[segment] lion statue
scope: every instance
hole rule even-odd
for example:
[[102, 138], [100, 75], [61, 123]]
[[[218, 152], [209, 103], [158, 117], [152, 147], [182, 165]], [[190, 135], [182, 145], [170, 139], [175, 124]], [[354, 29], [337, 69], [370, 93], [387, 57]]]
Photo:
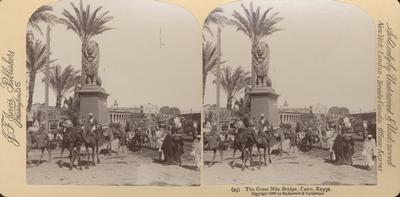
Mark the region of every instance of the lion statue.
[[99, 63], [100, 55], [98, 43], [94, 41], [89, 41], [86, 45], [84, 42], [82, 49], [82, 61], [83, 71], [85, 78], [85, 84], [92, 85], [96, 85], [101, 86], [101, 80], [98, 74]]
[[253, 65], [256, 77], [256, 85], [260, 85], [261, 86], [265, 85], [269, 87], [271, 87], [271, 81], [268, 77], [269, 64], [270, 56], [270, 52], [268, 44], [264, 42], [260, 42], [255, 46], [257, 47], [253, 47], [252, 53], [253, 57]]

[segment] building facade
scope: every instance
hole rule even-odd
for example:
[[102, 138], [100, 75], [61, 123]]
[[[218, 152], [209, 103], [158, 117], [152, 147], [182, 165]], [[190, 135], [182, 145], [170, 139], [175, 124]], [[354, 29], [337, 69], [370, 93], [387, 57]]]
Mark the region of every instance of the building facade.
[[290, 124], [293, 126], [295, 126], [297, 122], [299, 122], [312, 116], [313, 113], [312, 108], [313, 107], [307, 108], [308, 107], [300, 108], [292, 108], [284, 107], [280, 109], [279, 110], [280, 118], [280, 122], [284, 124]]

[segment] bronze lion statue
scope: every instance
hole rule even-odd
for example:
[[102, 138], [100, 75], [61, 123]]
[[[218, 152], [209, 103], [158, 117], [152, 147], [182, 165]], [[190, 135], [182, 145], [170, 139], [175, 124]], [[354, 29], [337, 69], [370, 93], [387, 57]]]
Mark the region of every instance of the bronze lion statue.
[[253, 65], [256, 76], [256, 85], [266, 85], [271, 88], [271, 81], [268, 77], [269, 64], [270, 56], [270, 52], [268, 44], [264, 42], [260, 42], [254, 47], [253, 48], [252, 52], [253, 58]]
[[90, 41], [88, 42], [83, 44], [82, 51], [82, 61], [83, 71], [85, 78], [85, 84], [102, 86], [101, 85], [101, 80], [98, 74], [99, 63], [100, 55], [98, 43], [94, 41]]

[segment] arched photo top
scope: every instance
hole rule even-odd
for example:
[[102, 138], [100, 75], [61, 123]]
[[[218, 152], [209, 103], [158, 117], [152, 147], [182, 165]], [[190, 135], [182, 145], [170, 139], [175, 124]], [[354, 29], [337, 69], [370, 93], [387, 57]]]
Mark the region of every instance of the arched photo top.
[[[65, 182], [57, 177], [59, 173], [48, 173], [53, 169], [64, 173], [54, 162], [49, 165], [27, 170], [27, 184], [41, 184], [130, 185], [176, 185], [191, 186], [200, 184], [200, 161], [193, 156], [183, 159], [181, 151], [187, 153], [191, 151], [191, 143], [200, 143], [194, 140], [201, 130], [191, 129], [196, 122], [200, 125], [201, 97], [201, 30], [195, 18], [187, 10], [173, 4], [156, 1], [142, 0], [129, 1], [121, 0], [61, 0], [42, 7], [35, 11], [29, 21], [27, 31], [27, 65], [28, 97], [28, 130], [40, 130], [61, 135], [58, 131], [69, 130], [68, 127], [78, 128], [82, 125], [84, 131], [82, 145], [93, 149], [98, 146], [108, 153], [126, 154], [120, 158], [105, 156], [96, 157], [98, 162], [109, 161], [93, 168], [95, 177], [84, 181], [76, 179]], [[166, 143], [166, 147], [179, 147], [179, 151], [170, 149], [162, 151], [160, 141], [155, 142], [155, 133], [160, 138], [167, 134], [171, 135], [171, 127], [174, 133], [183, 134], [177, 139]], [[48, 179], [36, 179], [35, 173], [46, 174]], [[85, 158], [87, 166], [94, 165], [94, 155], [90, 155], [93, 161]], [[113, 169], [111, 174], [104, 174], [104, 169], [109, 167]], [[143, 172], [149, 176], [142, 178], [136, 172]], [[171, 126], [173, 123], [180, 126], [179, 130]], [[80, 145], [74, 142], [73, 146], [79, 150]], [[33, 152], [27, 161], [36, 156]], [[69, 142], [68, 135], [64, 135], [65, 139]], [[191, 132], [186, 132], [188, 124]], [[190, 138], [191, 142], [182, 142]], [[65, 164], [60, 161], [60, 168]], [[73, 161], [67, 164], [72, 167]], [[150, 155], [157, 155], [156, 159]], [[59, 153], [60, 149], [53, 151]]]
[[[203, 77], [206, 76], [205, 85], [205, 100], [210, 99], [209, 103], [215, 103], [215, 91], [211, 88], [215, 79], [217, 53], [217, 30], [221, 28], [221, 69], [230, 67], [233, 73], [239, 67], [251, 77], [254, 83], [252, 64], [254, 53], [259, 42], [267, 43], [269, 61], [268, 74], [274, 87], [280, 87], [285, 86], [298, 89], [309, 87], [313, 89], [310, 84], [318, 85], [313, 82], [313, 77], [322, 77], [322, 73], [328, 74], [331, 78], [325, 76], [323, 80], [333, 80], [334, 76], [346, 76], [349, 82], [336, 82], [343, 85], [349, 83], [355, 75], [361, 77], [360, 81], [351, 81], [365, 90], [364, 98], [371, 98], [355, 108], [363, 108], [374, 109], [375, 87], [374, 79], [376, 74], [375, 69], [376, 52], [376, 28], [371, 18], [362, 10], [354, 5], [333, 1], [272, 1], [244, 0], [225, 4], [217, 8], [209, 15], [203, 28]], [[296, 84], [288, 84], [292, 80], [283, 80], [288, 77], [295, 80]], [[349, 87], [344, 93], [350, 93], [352, 88]], [[336, 85], [332, 84], [328, 89], [333, 89]], [[222, 99], [222, 107], [227, 103]], [[243, 95], [243, 91], [239, 91], [238, 95]], [[303, 105], [302, 101], [295, 105]], [[282, 100], [278, 105], [284, 105]], [[250, 16], [251, 8], [254, 13]], [[366, 71], [360, 73], [360, 69]]]
[[[227, 154], [235, 154], [238, 149], [249, 158], [250, 162], [231, 160], [230, 166], [216, 165], [204, 169], [204, 185], [227, 185], [231, 184], [256, 185], [262, 184], [307, 185], [311, 184], [324, 185], [377, 185], [377, 173], [371, 154], [366, 158], [361, 156], [367, 135], [355, 131], [363, 121], [368, 122], [371, 134], [376, 136], [376, 102], [377, 88], [376, 71], [377, 65], [376, 40], [376, 29], [372, 20], [365, 12], [353, 5], [334, 1], [307, 1], [244, 0], [225, 4], [217, 8], [207, 17], [203, 30], [203, 74], [204, 100], [203, 111], [206, 127], [212, 136], [216, 129], [228, 136], [230, 132], [230, 125], [236, 125], [238, 132], [233, 138], [233, 148], [226, 150]], [[205, 161], [212, 163], [215, 158], [215, 150], [204, 152]], [[259, 162], [252, 162], [252, 150], [257, 147]], [[326, 137], [335, 131], [338, 137]], [[253, 138], [245, 131], [255, 133]], [[328, 144], [334, 140], [338, 145]], [[248, 170], [259, 167], [255, 172]], [[345, 169], [339, 165], [348, 165]], [[351, 131], [349, 124], [354, 125]]]

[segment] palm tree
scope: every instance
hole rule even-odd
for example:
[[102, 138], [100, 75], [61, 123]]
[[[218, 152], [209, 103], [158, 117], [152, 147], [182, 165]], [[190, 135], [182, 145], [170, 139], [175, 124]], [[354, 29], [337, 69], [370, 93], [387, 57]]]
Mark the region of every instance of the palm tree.
[[240, 98], [239, 100], [235, 100], [234, 104], [237, 109], [236, 113], [239, 117], [243, 117], [247, 115], [249, 113], [250, 109], [250, 104], [249, 100], [244, 97]]
[[64, 103], [63, 111], [66, 116], [70, 118], [69, 119], [73, 121], [73, 122], [76, 121], [79, 115], [79, 99], [76, 94], [74, 95], [69, 97], [64, 100], [63, 105]]
[[43, 22], [47, 24], [54, 25], [54, 24], [59, 22], [59, 20], [56, 16], [52, 14], [53, 8], [49, 6], [42, 6], [33, 13], [30, 18], [28, 22], [28, 26], [30, 26], [34, 29], [35, 29], [41, 34], [43, 34], [43, 32], [39, 25], [40, 22]]
[[[29, 84], [28, 85], [28, 100], [27, 111], [31, 110], [33, 96], [36, 77], [37, 72], [43, 70], [47, 62], [47, 58], [49, 51], [46, 49], [47, 47], [39, 41], [35, 41], [34, 35], [32, 31], [28, 31], [26, 35], [26, 42], [27, 62], [26, 66], [28, 71]], [[58, 18], [52, 14], [53, 8], [49, 6], [42, 6], [33, 13], [29, 19], [28, 26], [29, 26], [38, 31], [42, 34], [43, 32], [38, 24], [41, 22], [47, 23], [49, 25], [53, 25], [59, 22]]]
[[[100, 13], [100, 12], [103, 7], [98, 7], [93, 11], [88, 4], [85, 9], [81, 0], [79, 8], [72, 3], [71, 2], [72, 9], [73, 7], [74, 14], [65, 9], [63, 10], [62, 15], [65, 17], [60, 19], [62, 23], [66, 25], [66, 30], [71, 30], [76, 33], [79, 37], [82, 43], [82, 50], [92, 38], [107, 31], [113, 29], [104, 25], [108, 22], [114, 18], [111, 16], [106, 16], [110, 13], [107, 11]], [[84, 76], [84, 73], [81, 74]]]
[[[28, 101], [27, 110], [30, 111], [31, 109], [34, 91], [35, 86], [36, 76], [39, 71], [43, 71], [43, 70], [47, 63], [47, 50], [46, 45], [44, 45], [41, 41], [37, 40], [30, 45], [27, 45], [26, 51], [27, 55], [26, 64], [27, 72], [29, 80], [28, 85]], [[53, 62], [56, 60], [53, 60], [49, 62]]]
[[92, 10], [91, 12], [90, 5], [87, 5], [85, 10], [82, 1], [80, 1], [80, 5], [79, 10], [72, 2], [71, 5], [75, 13], [75, 16], [67, 10], [63, 9], [62, 15], [66, 18], [60, 18], [61, 22], [67, 26], [67, 30], [71, 30], [77, 34], [81, 38], [82, 43], [86, 43], [93, 37], [100, 34], [105, 33], [103, 32], [113, 29], [104, 25], [108, 22], [114, 18], [110, 16], [106, 16], [109, 14], [109, 10], [99, 14], [99, 12], [102, 8], [101, 6], [96, 8], [93, 12]]
[[[257, 10], [254, 10], [252, 2], [250, 2], [250, 9], [246, 8], [242, 3], [241, 6], [245, 14], [244, 16], [235, 10], [232, 15], [234, 17], [229, 22], [229, 24], [234, 25], [237, 29], [237, 31], [240, 31], [246, 34], [249, 38], [251, 42], [252, 46], [252, 53], [258, 44], [263, 38], [276, 32], [282, 30], [282, 29], [276, 27], [276, 24], [280, 22], [284, 18], [278, 16], [279, 12], [276, 12], [269, 15], [273, 8], [269, 8], [265, 11], [261, 11], [260, 6], [257, 6]], [[252, 63], [252, 68], [254, 67], [255, 63], [253, 58]], [[254, 77], [253, 70], [252, 72]]]
[[[219, 113], [220, 107], [220, 88], [221, 82], [220, 84], [221, 72], [220, 74], [221, 69], [220, 64], [221, 66], [221, 27], [223, 27], [227, 21], [226, 17], [220, 14], [224, 12], [222, 8], [215, 8], [209, 15], [206, 19], [204, 26], [204, 29], [207, 31], [213, 36], [213, 34], [209, 25], [212, 23], [216, 24], [218, 26], [217, 33], [217, 39], [216, 52], [217, 50], [215, 66], [217, 67], [216, 70], [217, 96], [217, 127], [218, 133], [220, 130], [220, 111]], [[203, 101], [204, 103], [204, 98], [205, 84], [203, 84]], [[203, 38], [204, 40], [204, 36], [203, 34]], [[203, 46], [204, 48], [204, 44], [203, 42]]]
[[[217, 66], [218, 60], [218, 55], [216, 46], [211, 43], [213, 42], [207, 41], [203, 45], [203, 79], [203, 102], [204, 100], [205, 89], [207, 77], [209, 73], [214, 73], [212, 74], [216, 75], [215, 70]], [[223, 64], [227, 61], [221, 61], [220, 64]]]
[[79, 83], [80, 79], [79, 70], [74, 70], [71, 65], [67, 66], [64, 70], [60, 65], [56, 65], [58, 66], [53, 67], [50, 72], [49, 77], [50, 84], [52, 88], [56, 95], [56, 108], [61, 109], [61, 105], [62, 99], [66, 97], [66, 95], [70, 93], [77, 84]]
[[231, 67], [228, 66], [224, 68], [224, 69], [221, 76], [221, 85], [227, 95], [227, 109], [231, 109], [233, 100], [237, 93], [238, 93], [249, 84], [250, 80], [249, 72], [245, 71], [240, 67], [236, 68], [233, 72]]
[[221, 8], [217, 8], [213, 10], [207, 17], [204, 24], [204, 30], [208, 32], [212, 35], [213, 35], [213, 33], [210, 26], [212, 22], [213, 23], [215, 24], [219, 27], [224, 27], [225, 24], [228, 20], [225, 16], [221, 15], [223, 13], [223, 9]]

